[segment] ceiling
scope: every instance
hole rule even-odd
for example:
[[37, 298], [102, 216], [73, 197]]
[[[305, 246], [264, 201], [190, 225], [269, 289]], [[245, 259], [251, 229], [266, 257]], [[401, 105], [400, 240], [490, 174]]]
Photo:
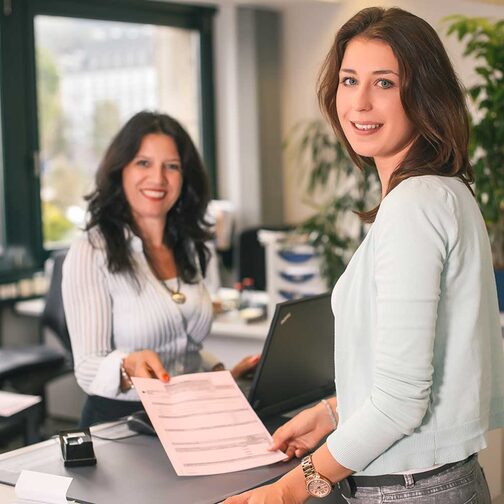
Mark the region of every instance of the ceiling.
[[[300, 4], [319, 3], [342, 3], [349, 0], [221, 0], [221, 3], [227, 3], [243, 5], [260, 5], [276, 7], [280, 7], [290, 5]], [[464, 0], [469, 2], [478, 3], [483, 3], [504, 6], [504, 0]]]
[[479, 3], [484, 3], [497, 5], [504, 6], [504, 0], [469, 0], [471, 1]]
[[[350, 0], [213, 0], [214, 3], [242, 5], [246, 5], [278, 7], [284, 7], [288, 5], [303, 4], [326, 3], [343, 3]], [[504, 0], [461, 0], [463, 1], [475, 3], [483, 3], [495, 5], [500, 5], [504, 7]]]
[[[236, 5], [264, 7], [270, 7], [276, 9], [292, 5], [300, 4], [332, 3], [334, 4], [348, 2], [352, 0], [199, 0], [202, 4], [221, 5]], [[502, 6], [504, 7], [504, 0], [458, 0], [464, 2], [481, 3]], [[186, 3], [194, 3], [196, 0], [178, 0], [179, 2]], [[400, 0], [396, 1], [399, 5]]]

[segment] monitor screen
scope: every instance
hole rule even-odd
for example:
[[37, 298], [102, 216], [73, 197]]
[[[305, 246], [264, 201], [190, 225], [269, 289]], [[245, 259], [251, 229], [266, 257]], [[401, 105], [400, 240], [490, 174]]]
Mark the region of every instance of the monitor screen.
[[325, 397], [334, 392], [334, 320], [331, 308], [331, 294], [328, 293], [278, 304], [270, 328], [256, 373], [250, 391], [249, 400], [256, 413], [262, 418], [287, 412]]

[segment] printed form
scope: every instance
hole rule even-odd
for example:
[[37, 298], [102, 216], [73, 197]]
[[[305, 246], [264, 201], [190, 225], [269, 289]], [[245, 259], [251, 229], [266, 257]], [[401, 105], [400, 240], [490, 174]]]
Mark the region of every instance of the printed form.
[[272, 443], [272, 438], [240, 390], [229, 371], [220, 371], [183, 375], [174, 377], [166, 384], [156, 379], [132, 378], [133, 382], [145, 409], [178, 476], [212, 475], [237, 471], [270, 464], [285, 459], [286, 455], [279, 451], [269, 451], [268, 446]]

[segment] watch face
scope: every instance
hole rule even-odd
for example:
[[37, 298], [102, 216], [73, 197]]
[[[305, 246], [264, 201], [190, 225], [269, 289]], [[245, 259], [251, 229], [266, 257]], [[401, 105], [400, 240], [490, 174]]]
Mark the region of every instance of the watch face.
[[318, 497], [324, 497], [330, 494], [332, 488], [329, 482], [323, 479], [316, 478], [308, 483], [307, 488], [308, 492], [313, 496]]

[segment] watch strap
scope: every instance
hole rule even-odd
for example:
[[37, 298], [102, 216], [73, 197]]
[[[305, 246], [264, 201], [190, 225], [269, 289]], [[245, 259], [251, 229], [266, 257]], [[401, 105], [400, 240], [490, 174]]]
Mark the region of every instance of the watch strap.
[[313, 464], [311, 455], [306, 455], [302, 460], [301, 465], [302, 469], [305, 479], [307, 482], [312, 479], [317, 475], [317, 472]]
[[333, 484], [329, 480], [329, 479], [319, 473], [315, 468], [313, 464], [312, 457], [311, 455], [307, 455], [302, 459], [301, 466], [305, 478], [305, 482], [308, 490], [308, 486], [311, 481], [316, 480], [322, 480], [326, 482], [333, 489]]

